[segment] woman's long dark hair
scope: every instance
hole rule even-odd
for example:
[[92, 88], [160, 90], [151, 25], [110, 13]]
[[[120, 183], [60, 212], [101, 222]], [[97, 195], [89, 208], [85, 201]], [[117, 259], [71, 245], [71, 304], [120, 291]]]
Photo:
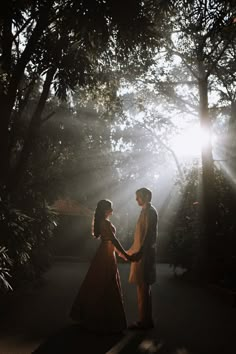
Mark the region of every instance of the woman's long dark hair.
[[105, 219], [105, 214], [108, 210], [112, 209], [112, 203], [110, 200], [104, 199], [106, 200], [100, 200], [97, 205], [94, 215], [92, 226], [92, 233], [95, 238], [97, 238], [99, 237], [101, 232], [100, 229], [100, 225], [102, 220]]

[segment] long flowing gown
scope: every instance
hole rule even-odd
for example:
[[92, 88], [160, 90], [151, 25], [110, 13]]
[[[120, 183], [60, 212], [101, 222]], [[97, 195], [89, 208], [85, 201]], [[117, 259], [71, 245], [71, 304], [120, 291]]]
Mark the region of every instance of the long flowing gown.
[[127, 326], [126, 318], [124, 310], [122, 293], [119, 272], [117, 266], [115, 251], [115, 248], [112, 242], [115, 236], [115, 227], [106, 219], [101, 226], [101, 243], [92, 261], [88, 271], [73, 304], [70, 315], [73, 320], [80, 323], [80, 325], [89, 330], [106, 333], [120, 332], [126, 328]]

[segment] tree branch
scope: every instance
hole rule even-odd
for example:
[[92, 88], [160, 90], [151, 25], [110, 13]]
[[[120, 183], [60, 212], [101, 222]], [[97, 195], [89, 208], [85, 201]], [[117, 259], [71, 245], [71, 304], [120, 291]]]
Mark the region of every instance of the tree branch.
[[182, 60], [184, 64], [187, 68], [192, 74], [197, 80], [198, 78], [198, 76], [192, 68], [186, 61], [184, 57], [184, 55], [183, 55], [179, 52], [178, 51], [176, 48], [175, 50], [170, 48], [168, 49], [172, 52], [171, 53], [176, 55], [180, 57]]
[[181, 166], [175, 153], [173, 149], [171, 148], [161, 140], [159, 136], [154, 132], [154, 130], [148, 127], [147, 126], [140, 123], [138, 123], [139, 126], [147, 130], [153, 136], [154, 136], [158, 143], [164, 147], [172, 156], [174, 160], [180, 177], [181, 183], [181, 188], [183, 185], [183, 180], [184, 178]]
[[31, 21], [33, 21], [33, 20], [32, 18], [28, 18], [25, 23], [24, 23], [20, 29], [18, 29], [18, 31], [14, 34], [13, 39], [14, 40], [18, 37], [21, 32], [26, 28]]
[[226, 50], [230, 42], [230, 40], [227, 40], [224, 46], [220, 52], [217, 58], [213, 61], [212, 62], [211, 68], [208, 71], [206, 75], [206, 78], [208, 78], [212, 72], [212, 71], [216, 66], [222, 56]]

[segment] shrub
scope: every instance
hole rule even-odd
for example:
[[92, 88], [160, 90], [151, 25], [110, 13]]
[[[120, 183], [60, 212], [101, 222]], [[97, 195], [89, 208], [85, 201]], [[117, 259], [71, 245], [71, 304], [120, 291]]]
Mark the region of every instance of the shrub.
[[[181, 202], [176, 211], [176, 217], [172, 227], [171, 236], [171, 240], [169, 245], [171, 256], [170, 264], [174, 269], [179, 266], [186, 268], [186, 270], [196, 272], [199, 262], [199, 252], [202, 245], [200, 242], [202, 235], [201, 210], [200, 212], [201, 196], [201, 169], [195, 165], [190, 169], [185, 171], [185, 177], [181, 194]], [[235, 239], [236, 229], [235, 211], [236, 203], [236, 198], [234, 188], [230, 180], [227, 179], [223, 171], [219, 168], [215, 168], [215, 186], [217, 210], [217, 218], [216, 222], [217, 226], [214, 239], [212, 240], [214, 249], [214, 281], [230, 288], [236, 288], [235, 274], [236, 264], [236, 243]]]
[[12, 290], [12, 288], [9, 282], [10, 275], [9, 272], [11, 265], [12, 267], [12, 262], [7, 253], [7, 251], [6, 247], [2, 247], [1, 245], [0, 250], [0, 290]]
[[[0, 244], [2, 248], [1, 258], [3, 266], [4, 280], [11, 275], [12, 278], [11, 283], [14, 288], [18, 286], [25, 280], [32, 280], [39, 276], [43, 270], [47, 267], [50, 254], [46, 247], [48, 240], [52, 237], [54, 229], [56, 226], [56, 216], [50, 209], [45, 202], [41, 202], [39, 198], [35, 198], [31, 194], [31, 198], [16, 200], [14, 204], [6, 194], [2, 193], [0, 201], [0, 236], [1, 234]], [[44, 256], [40, 259], [39, 254], [42, 254], [44, 248]], [[21, 210], [19, 205], [22, 205]]]

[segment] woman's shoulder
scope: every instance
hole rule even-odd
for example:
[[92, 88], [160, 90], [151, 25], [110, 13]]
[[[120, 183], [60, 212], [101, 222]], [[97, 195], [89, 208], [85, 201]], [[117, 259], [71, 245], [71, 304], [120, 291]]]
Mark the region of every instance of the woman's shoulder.
[[116, 231], [114, 225], [112, 225], [112, 223], [108, 220], [103, 220], [101, 226], [101, 235], [102, 239], [112, 240], [113, 236], [114, 238], [115, 232]]
[[109, 227], [111, 223], [110, 222], [109, 220], [102, 220], [101, 222], [101, 226], [104, 227]]
[[115, 227], [111, 222], [111, 221], [106, 219], [105, 221], [104, 219], [104, 226], [105, 228], [113, 231], [113, 232], [117, 229]]
[[106, 219], [107, 220], [102, 220], [101, 223], [101, 227], [105, 228], [109, 228], [113, 225], [112, 224], [110, 221]]
[[115, 227], [110, 220], [106, 220], [108, 226], [115, 228]]

